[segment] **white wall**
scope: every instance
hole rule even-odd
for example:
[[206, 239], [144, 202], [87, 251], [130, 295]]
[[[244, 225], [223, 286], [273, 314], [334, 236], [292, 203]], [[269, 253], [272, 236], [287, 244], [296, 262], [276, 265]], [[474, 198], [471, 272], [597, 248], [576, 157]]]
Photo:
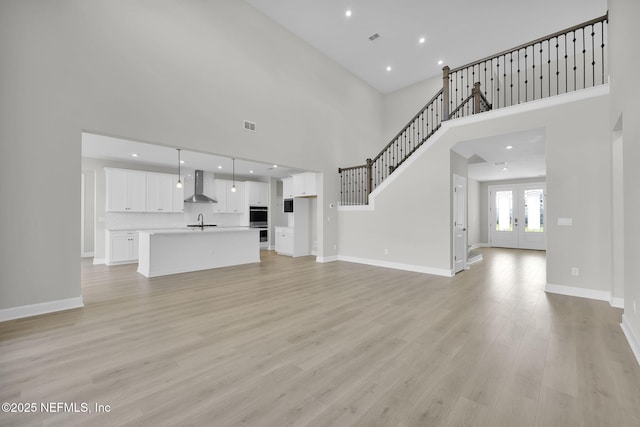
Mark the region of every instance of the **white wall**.
[[383, 117], [382, 121], [383, 125], [383, 134], [384, 144], [381, 144], [377, 151], [368, 156], [372, 158], [383, 148], [385, 144], [392, 140], [418, 111], [424, 107], [427, 103], [443, 87], [443, 78], [440, 76], [422, 81], [384, 96]]
[[[80, 297], [80, 133], [86, 131], [200, 151], [282, 164], [325, 173], [321, 200], [336, 201], [338, 192], [337, 167], [365, 158], [381, 146], [382, 95], [268, 19], [245, 2], [228, 0], [210, 2], [188, 1], [61, 0], [56, 2], [8, 1], [0, 2], [0, 148], [0, 194], [22, 208], [18, 210], [1, 209], [0, 230], [3, 240], [0, 262], [0, 309]], [[330, 210], [318, 217], [332, 216], [334, 221], [323, 224], [318, 238], [320, 255], [331, 256], [338, 239], [337, 214]], [[46, 192], [36, 200], [24, 188], [39, 188], [43, 182], [55, 182], [56, 191]], [[241, 129], [244, 118], [258, 123], [255, 134]], [[41, 206], [55, 206], [44, 219]], [[28, 223], [30, 227], [15, 227], [20, 223]]]
[[[417, 269], [447, 270], [451, 268], [450, 197], [450, 148], [458, 142], [543, 127], [546, 135], [548, 224], [547, 281], [551, 284], [605, 292], [609, 292], [611, 280], [611, 203], [591, 203], [595, 201], [610, 200], [611, 186], [611, 154], [609, 149], [607, 123], [601, 119], [608, 114], [608, 86], [598, 88], [504, 109], [446, 123], [433, 146], [426, 145], [413, 160], [402, 165], [385, 187], [372, 193], [374, 210], [343, 209], [340, 213], [340, 257], [385, 263], [406, 263]], [[573, 217], [573, 227], [557, 227], [557, 217]], [[571, 277], [571, 267], [580, 267], [580, 277]]]
[[[640, 14], [640, 3], [634, 0], [609, 0], [609, 18], [611, 23], [609, 31], [610, 49], [610, 60], [611, 102], [609, 114], [609, 127], [612, 142], [622, 136], [624, 192], [623, 196], [624, 224], [625, 232], [623, 241], [624, 253], [624, 309], [623, 321], [625, 331], [640, 362], [640, 312], [637, 307], [640, 302], [640, 270], [637, 266], [640, 255], [640, 246], [635, 225], [640, 217], [640, 192], [637, 187], [640, 180], [640, 170], [637, 166], [640, 162], [640, 107], [640, 90], [634, 70], [640, 69], [640, 55], [635, 54], [633, 45], [634, 41], [640, 40], [640, 28], [636, 19]], [[616, 240], [614, 247], [619, 245], [622, 235], [613, 235]]]

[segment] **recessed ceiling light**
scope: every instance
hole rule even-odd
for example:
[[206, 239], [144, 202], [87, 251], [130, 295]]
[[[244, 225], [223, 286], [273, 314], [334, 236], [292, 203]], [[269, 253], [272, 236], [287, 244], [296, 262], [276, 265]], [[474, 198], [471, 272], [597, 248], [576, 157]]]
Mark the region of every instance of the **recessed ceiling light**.
[[352, 11], [351, 10], [347, 10], [345, 13], [346, 18], [347, 17], [351, 17], [352, 13]]
[[505, 149], [509, 150], [513, 149], [513, 146], [512, 145], [508, 145], [504, 147], [506, 148]]
[[387, 66], [386, 69], [387, 71], [391, 71], [392, 69], [392, 67], [391, 66]]
[[442, 65], [443, 64], [443, 60], [439, 60], [438, 63], [438, 65]]
[[183, 164], [186, 162], [184, 160], [180, 160], [180, 163]]
[[422, 36], [419, 40], [420, 45], [421, 44], [425, 43], [426, 39], [423, 37]]
[[249, 173], [252, 174], [255, 172], [252, 170], [250, 170]]
[[507, 167], [503, 167], [502, 169], [503, 171], [507, 171], [509, 169]]
[[222, 166], [220, 165], [219, 164], [218, 169], [222, 169]]
[[274, 163], [273, 168], [277, 168], [279, 166], [275, 164]]
[[138, 154], [134, 153], [133, 152], [132, 157], [138, 157]]

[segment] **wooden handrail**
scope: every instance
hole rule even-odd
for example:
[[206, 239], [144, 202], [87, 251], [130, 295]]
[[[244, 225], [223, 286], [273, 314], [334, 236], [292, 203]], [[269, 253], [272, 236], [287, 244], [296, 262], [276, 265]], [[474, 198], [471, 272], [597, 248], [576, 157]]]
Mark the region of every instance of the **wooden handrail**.
[[392, 145], [395, 140], [403, 134], [414, 122], [422, 113], [430, 107], [439, 96], [443, 93], [443, 89], [440, 89], [436, 95], [432, 97], [430, 101], [411, 119], [405, 127], [403, 127], [401, 131], [397, 133], [395, 137], [391, 139], [391, 141], [371, 160], [374, 162], [380, 158], [388, 148]]

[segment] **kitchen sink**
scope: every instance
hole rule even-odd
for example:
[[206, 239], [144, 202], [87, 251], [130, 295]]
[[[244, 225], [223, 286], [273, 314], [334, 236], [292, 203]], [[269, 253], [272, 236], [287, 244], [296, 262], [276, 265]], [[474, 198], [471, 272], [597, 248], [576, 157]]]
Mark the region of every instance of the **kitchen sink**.
[[196, 224], [188, 224], [187, 227], [192, 228], [204, 228], [215, 227], [218, 225], [214, 224], [202, 224], [204, 225]]

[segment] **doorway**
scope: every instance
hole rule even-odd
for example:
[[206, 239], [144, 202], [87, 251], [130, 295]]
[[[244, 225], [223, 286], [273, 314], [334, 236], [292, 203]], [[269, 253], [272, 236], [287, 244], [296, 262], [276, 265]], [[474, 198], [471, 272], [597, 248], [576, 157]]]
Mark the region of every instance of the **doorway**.
[[546, 202], [546, 183], [532, 183], [528, 184], [493, 186], [489, 186], [489, 240], [490, 246], [497, 247], [541, 250], [546, 250], [545, 206]]

